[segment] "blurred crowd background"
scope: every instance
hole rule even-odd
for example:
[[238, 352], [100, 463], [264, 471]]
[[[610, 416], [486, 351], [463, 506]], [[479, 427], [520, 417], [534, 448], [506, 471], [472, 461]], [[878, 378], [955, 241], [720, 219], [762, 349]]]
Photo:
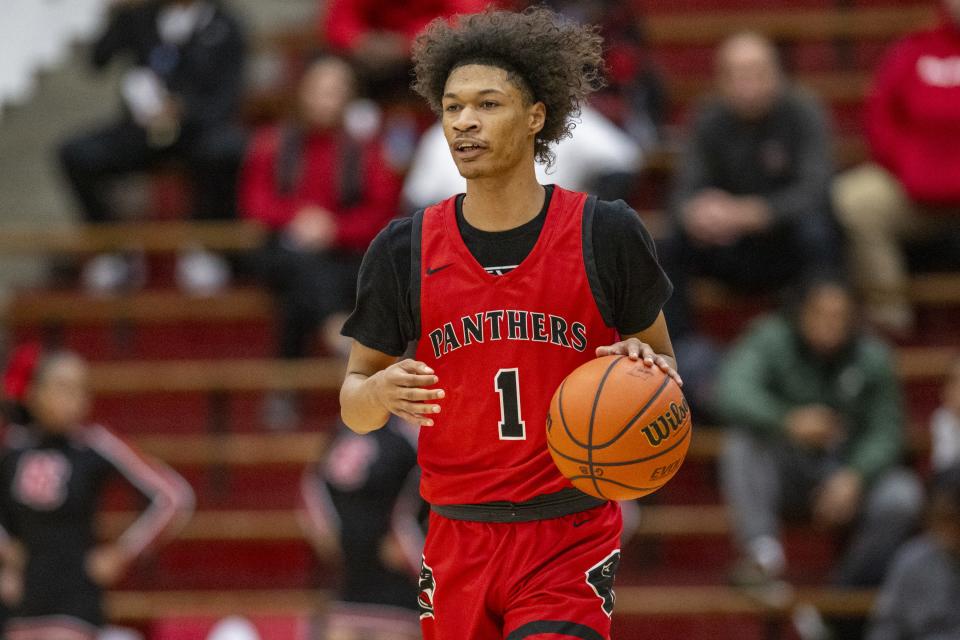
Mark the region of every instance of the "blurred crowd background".
[[[386, 222], [464, 190], [434, 116], [410, 89], [410, 42], [431, 19], [484, 10], [483, 0], [8, 0], [0, 26], [0, 340], [7, 364], [2, 392], [7, 426], [0, 472], [0, 608], [10, 639], [78, 638], [400, 640], [419, 637], [415, 610], [424, 506], [416, 495], [415, 430], [397, 420], [370, 437], [352, 436], [337, 420], [337, 391], [348, 348], [338, 330], [352, 308], [362, 253]], [[629, 202], [650, 228], [675, 291], [665, 310], [698, 429], [685, 468], [661, 493], [624, 506], [627, 522], [614, 628], [616, 638], [955, 640], [960, 638], [960, 187], [960, 1], [868, 0], [548, 0], [545, 4], [571, 19], [597, 25], [605, 40], [606, 86], [584, 104], [572, 136], [558, 144], [556, 168], [537, 167], [540, 180]], [[523, 10], [524, 0], [503, 1], [496, 7]]]

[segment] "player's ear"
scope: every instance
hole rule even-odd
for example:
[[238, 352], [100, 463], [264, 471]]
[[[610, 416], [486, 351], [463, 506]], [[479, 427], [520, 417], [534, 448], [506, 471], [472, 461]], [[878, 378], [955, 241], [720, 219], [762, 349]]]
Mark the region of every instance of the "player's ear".
[[546, 113], [546, 109], [543, 102], [537, 102], [529, 107], [528, 114], [528, 118], [529, 132], [534, 135], [540, 132], [544, 128]]

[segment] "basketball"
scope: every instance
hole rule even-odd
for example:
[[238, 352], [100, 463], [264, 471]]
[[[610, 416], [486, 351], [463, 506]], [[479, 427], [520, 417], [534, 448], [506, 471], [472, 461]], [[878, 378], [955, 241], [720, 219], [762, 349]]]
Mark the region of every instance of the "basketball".
[[659, 489], [673, 477], [682, 464], [690, 444], [692, 424], [689, 407], [678, 385], [659, 368], [624, 356], [607, 356], [594, 359], [571, 372], [559, 386], [552, 399], [546, 425], [549, 450], [561, 473], [583, 492], [602, 499], [627, 500], [647, 495]]

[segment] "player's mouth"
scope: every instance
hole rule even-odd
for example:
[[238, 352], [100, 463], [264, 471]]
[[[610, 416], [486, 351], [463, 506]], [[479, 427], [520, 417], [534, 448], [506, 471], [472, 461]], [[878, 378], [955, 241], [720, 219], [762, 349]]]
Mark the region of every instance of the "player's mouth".
[[453, 151], [456, 157], [462, 160], [468, 161], [473, 159], [485, 152], [488, 148], [485, 143], [475, 140], [460, 140], [453, 143]]

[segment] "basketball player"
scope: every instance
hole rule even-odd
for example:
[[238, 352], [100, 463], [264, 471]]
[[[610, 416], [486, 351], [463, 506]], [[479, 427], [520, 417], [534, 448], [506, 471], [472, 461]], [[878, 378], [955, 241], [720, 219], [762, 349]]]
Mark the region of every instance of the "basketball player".
[[[0, 597], [12, 612], [3, 637], [9, 640], [94, 640], [104, 622], [102, 591], [116, 582], [138, 557], [161, 538], [170, 536], [189, 519], [193, 503], [192, 489], [176, 472], [160, 463], [146, 460], [102, 426], [86, 423], [90, 402], [87, 366], [78, 356], [65, 352], [44, 353], [28, 345], [17, 350], [4, 377], [4, 395], [16, 404], [16, 413], [22, 424], [9, 427], [0, 466]], [[150, 505], [115, 542], [97, 544], [95, 518], [108, 479], [120, 475], [150, 500]]]
[[[360, 434], [382, 428], [391, 413], [420, 426], [418, 459], [422, 470], [421, 493], [432, 509], [420, 577], [419, 606], [425, 640], [564, 639], [602, 640], [609, 637], [621, 520], [618, 505], [579, 492], [557, 471], [546, 448], [545, 425], [549, 399], [568, 372], [597, 355], [620, 354], [659, 367], [680, 382], [661, 308], [672, 288], [658, 265], [651, 240], [635, 212], [621, 201], [607, 202], [536, 181], [533, 163], [551, 161], [550, 144], [568, 135], [581, 101], [600, 84], [601, 40], [593, 28], [569, 23], [544, 7], [517, 13], [493, 11], [431, 23], [414, 44], [415, 88], [439, 115], [454, 161], [467, 182], [466, 192], [388, 226], [371, 245], [361, 270], [357, 307], [343, 329], [354, 341], [341, 396], [342, 418]], [[410, 341], [417, 341], [415, 359], [398, 360]]]
[[416, 427], [393, 416], [384, 428], [363, 437], [343, 427], [321, 462], [306, 469], [301, 481], [301, 523], [308, 538], [321, 554], [335, 548], [342, 556], [344, 569], [337, 598], [325, 607], [322, 639], [400, 640], [420, 638], [416, 606], [416, 587], [424, 541], [420, 518], [423, 504], [418, 492], [419, 470], [416, 464]]

